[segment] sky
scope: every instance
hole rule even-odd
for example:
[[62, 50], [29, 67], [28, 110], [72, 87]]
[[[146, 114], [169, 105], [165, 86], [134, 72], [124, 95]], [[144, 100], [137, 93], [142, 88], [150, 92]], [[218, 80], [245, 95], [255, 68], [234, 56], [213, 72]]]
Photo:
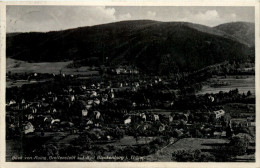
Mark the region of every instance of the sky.
[[255, 19], [254, 14], [254, 7], [206, 7], [170, 6], [7, 6], [6, 23], [7, 21], [7, 32], [44, 32], [61, 30], [79, 27], [90, 26], [126, 20], [136, 20], [145, 19], [161, 21], [183, 21], [206, 25], [210, 27], [229, 22], [243, 21], [250, 22], [254, 22]]

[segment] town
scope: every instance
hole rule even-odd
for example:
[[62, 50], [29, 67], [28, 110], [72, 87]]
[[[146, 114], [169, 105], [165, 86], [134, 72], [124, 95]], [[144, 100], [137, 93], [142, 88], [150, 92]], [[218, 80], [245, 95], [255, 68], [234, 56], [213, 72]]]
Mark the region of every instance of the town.
[[[99, 73], [73, 74], [61, 72], [57, 74], [43, 73], [7, 73], [7, 80], [15, 81], [13, 86], [6, 89], [6, 135], [7, 143], [14, 144], [7, 149], [7, 161], [35, 161], [35, 155], [38, 161], [50, 160], [61, 161], [200, 161], [254, 161], [255, 145], [255, 100], [254, 85], [244, 92], [237, 88], [232, 86], [232, 82], [220, 81], [231, 77], [235, 83], [239, 80], [245, 80], [254, 75], [254, 66], [248, 62], [243, 63], [226, 62], [204, 68], [198, 71], [190, 72], [178, 72], [168, 75], [148, 74], [133, 66], [101, 67], [94, 67], [90, 69]], [[206, 85], [218, 91], [198, 94]], [[229, 87], [229, 91], [222, 91], [221, 87]], [[19, 81], [27, 82], [19, 86]], [[19, 159], [12, 159], [16, 155]]]

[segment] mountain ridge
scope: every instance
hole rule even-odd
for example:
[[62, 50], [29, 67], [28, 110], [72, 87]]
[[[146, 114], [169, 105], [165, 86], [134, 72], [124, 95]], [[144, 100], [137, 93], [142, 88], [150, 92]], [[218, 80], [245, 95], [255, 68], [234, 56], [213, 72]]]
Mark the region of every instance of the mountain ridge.
[[134, 21], [125, 21], [65, 30], [42, 33], [36, 33], [38, 32], [17, 34], [13, 36], [7, 36], [7, 57], [34, 62], [49, 61], [47, 62], [72, 60], [86, 64], [106, 65], [115, 66], [113, 65], [133, 64], [150, 72], [160, 72], [164, 63], [169, 69], [179, 69], [183, 71], [195, 70], [211, 64], [217, 63], [222, 61], [235, 59], [240, 60], [248, 59], [248, 57], [253, 57], [253, 53], [252, 48], [236, 39], [235, 37], [215, 28], [187, 22], [163, 22], [148, 20], [138, 20]]

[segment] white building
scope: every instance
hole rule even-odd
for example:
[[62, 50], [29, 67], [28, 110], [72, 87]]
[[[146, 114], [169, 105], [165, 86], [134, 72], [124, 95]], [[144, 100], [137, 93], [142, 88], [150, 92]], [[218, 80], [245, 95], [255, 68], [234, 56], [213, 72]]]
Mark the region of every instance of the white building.
[[222, 110], [214, 111], [212, 112], [216, 115], [216, 119], [218, 119], [223, 116], [225, 115], [225, 111], [221, 109]]

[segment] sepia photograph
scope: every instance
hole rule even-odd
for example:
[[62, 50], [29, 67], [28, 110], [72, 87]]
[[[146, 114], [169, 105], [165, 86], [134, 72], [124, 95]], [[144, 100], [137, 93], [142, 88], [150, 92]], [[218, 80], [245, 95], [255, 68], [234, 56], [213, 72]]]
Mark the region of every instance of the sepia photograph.
[[19, 5], [6, 5], [6, 41], [5, 136], [5, 162], [202, 162], [256, 162], [256, 114], [255, 63], [256, 59], [255, 44], [255, 6], [111, 6], [105, 6]]

